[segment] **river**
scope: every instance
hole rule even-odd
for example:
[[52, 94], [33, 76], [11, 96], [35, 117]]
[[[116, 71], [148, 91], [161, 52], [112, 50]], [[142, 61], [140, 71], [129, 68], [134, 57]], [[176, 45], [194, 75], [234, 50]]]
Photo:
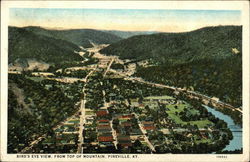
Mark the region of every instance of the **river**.
[[233, 136], [233, 138], [230, 142], [223, 150], [225, 150], [232, 151], [237, 149], [241, 149], [243, 145], [242, 144], [242, 128], [238, 125], [234, 123], [233, 119], [229, 116], [222, 113], [212, 108], [205, 105], [203, 105], [208, 111], [209, 112], [210, 112], [216, 117], [220, 119], [225, 121], [227, 123], [228, 127], [232, 132]]

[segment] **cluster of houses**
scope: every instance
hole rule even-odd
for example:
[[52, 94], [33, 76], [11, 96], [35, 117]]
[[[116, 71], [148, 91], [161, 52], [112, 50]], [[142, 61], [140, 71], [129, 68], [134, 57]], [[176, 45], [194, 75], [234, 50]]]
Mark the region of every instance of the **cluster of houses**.
[[66, 121], [61, 125], [58, 125], [60, 126], [54, 129], [54, 130], [57, 135], [62, 134], [77, 134], [79, 130], [79, 124], [80, 122], [78, 117], [77, 116], [73, 116], [72, 118]]
[[111, 122], [108, 115], [109, 115], [109, 111], [108, 113], [107, 109], [101, 109], [97, 111], [96, 114], [98, 120], [97, 121], [97, 136], [100, 148], [101, 147], [114, 146], [114, 140], [112, 132]]
[[47, 137], [42, 143], [43, 145], [47, 145], [48, 146], [56, 144], [57, 146], [62, 145], [68, 145], [74, 146], [76, 143], [78, 138], [79, 124], [79, 118], [76, 117], [78, 116], [73, 116], [72, 118], [64, 122], [56, 128], [54, 128], [55, 135], [54, 137], [50, 136]]
[[[152, 96], [143, 98], [139, 103], [139, 99], [132, 99], [131, 102], [133, 107], [139, 106], [138, 107], [144, 109], [140, 114], [130, 113], [126, 111], [113, 114], [105, 107], [101, 108], [95, 112], [94, 116], [86, 116], [86, 121], [91, 123], [94, 119], [96, 121], [96, 125], [95, 130], [97, 134], [96, 140], [96, 144], [98, 147], [105, 148], [110, 147], [118, 149], [121, 148], [128, 148], [133, 146], [136, 140], [139, 140], [143, 145], [148, 146], [148, 143], [145, 138], [145, 133], [151, 134], [151, 132], [157, 131], [156, 125], [154, 121], [151, 116], [145, 116], [145, 106], [149, 104], [151, 108], [159, 105], [157, 104], [181, 104], [182, 101], [176, 100], [175, 98], [168, 96]], [[199, 137], [205, 139], [209, 138], [207, 133], [201, 131]], [[116, 99], [117, 96], [113, 94], [110, 94], [110, 99]], [[184, 135], [188, 136], [186, 137], [191, 137], [192, 135], [190, 132]], [[118, 107], [123, 109], [127, 107]], [[138, 119], [142, 116], [144, 116], [142, 119]], [[113, 104], [109, 105], [112, 106]], [[113, 121], [116, 120], [116, 122]]]
[[119, 119], [119, 124], [116, 130], [117, 135], [117, 139], [118, 143], [122, 148], [126, 148], [132, 146], [132, 143], [137, 139], [142, 136], [142, 133], [139, 127], [137, 122], [136, 122], [134, 114], [122, 114], [124, 115], [117, 116], [118, 121]]
[[132, 116], [131, 114], [127, 115], [122, 115], [118, 116], [119, 124], [116, 130], [117, 135], [117, 139], [118, 143], [120, 146], [125, 148], [133, 145], [132, 144], [130, 137], [130, 129], [132, 125], [131, 121], [129, 120], [133, 117]]
[[98, 134], [98, 138], [99, 146], [102, 147], [110, 146], [114, 146], [113, 141], [114, 141], [112, 133], [112, 129], [110, 123], [111, 122], [107, 119], [99, 119], [98, 121], [97, 128]]

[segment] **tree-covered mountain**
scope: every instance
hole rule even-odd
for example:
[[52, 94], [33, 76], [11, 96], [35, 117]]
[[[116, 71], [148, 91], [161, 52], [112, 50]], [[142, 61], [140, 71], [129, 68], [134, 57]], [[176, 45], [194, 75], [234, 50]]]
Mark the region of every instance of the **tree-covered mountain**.
[[60, 30], [56, 30], [46, 29], [39, 27], [33, 27], [29, 26], [31, 27], [25, 27], [26, 30], [32, 32], [36, 34], [43, 35], [45, 36], [63, 40], [73, 43], [79, 46], [88, 47], [92, 47], [91, 41], [98, 44], [110, 44], [118, 41], [123, 39], [111, 33], [107, 33], [102, 31], [90, 29], [80, 29]]
[[138, 67], [135, 75], [150, 81], [161, 83], [178, 87], [186, 87], [210, 96], [215, 96], [226, 102], [231, 104], [237, 107], [242, 105], [242, 26], [218, 26], [216, 27], [208, 27], [190, 32], [180, 33], [172, 33], [145, 35], [135, 36], [113, 44], [101, 50], [101, 53], [104, 53], [108, 55], [117, 55], [121, 58], [132, 59], [138, 60], [151, 58], [155, 64], [149, 67]]
[[8, 37], [9, 42], [8, 51], [9, 63], [14, 63], [17, 59], [21, 60], [30, 59], [35, 59], [38, 61], [42, 61], [48, 63], [56, 63], [54, 64], [72, 61], [78, 61], [82, 60], [82, 57], [78, 54], [74, 53], [75, 50], [78, 51], [80, 50], [78, 46], [74, 44], [67, 41], [46, 36], [37, 34], [34, 33], [22, 28], [13, 27], [9, 27], [9, 39]]
[[130, 38], [122, 40], [107, 47], [101, 50], [101, 52], [110, 55], [117, 55], [121, 58], [132, 59], [141, 59], [152, 58], [157, 59], [164, 63], [165, 62], [177, 63], [190, 62], [196, 60], [214, 58], [224, 58], [232, 55], [231, 48], [235, 48], [241, 51], [241, 27], [237, 26], [220, 26], [216, 27], [208, 27], [197, 30], [191, 32], [179, 33], [161, 33], [157, 34], [145, 35], [134, 36]]

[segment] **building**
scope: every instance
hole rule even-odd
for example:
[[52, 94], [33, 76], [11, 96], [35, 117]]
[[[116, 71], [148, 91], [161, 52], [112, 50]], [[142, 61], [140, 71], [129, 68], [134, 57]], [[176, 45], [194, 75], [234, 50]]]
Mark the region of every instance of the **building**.
[[102, 117], [108, 115], [108, 111], [106, 110], [100, 110], [96, 112], [97, 117]]
[[127, 147], [132, 146], [131, 140], [129, 136], [123, 135], [119, 135], [117, 136], [118, 144], [119, 144], [123, 147]]

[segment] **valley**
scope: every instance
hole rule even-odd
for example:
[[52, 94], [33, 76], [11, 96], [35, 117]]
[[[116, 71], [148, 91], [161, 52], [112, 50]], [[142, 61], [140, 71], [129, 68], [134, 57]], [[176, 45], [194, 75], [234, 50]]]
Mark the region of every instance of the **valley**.
[[[13, 114], [23, 110], [22, 103], [27, 103], [33, 114], [25, 118], [26, 122], [34, 122], [39, 123], [35, 127], [26, 123], [19, 125], [19, 129], [30, 129], [29, 134], [17, 133], [16, 127], [14, 121], [14, 116], [9, 116], [10, 123], [9, 130], [8, 153], [15, 153], [133, 153], [155, 153], [159, 154], [166, 153], [225, 153], [224, 149], [234, 137], [227, 123], [214, 115], [205, 108], [206, 105], [218, 111], [227, 112], [226, 114], [232, 117], [237, 123], [241, 123], [242, 113], [242, 109], [231, 105], [222, 101], [215, 97], [205, 95], [190, 89], [165, 84], [137, 76], [138, 67], [148, 68], [155, 65], [146, 59], [137, 61], [127, 59], [122, 59], [115, 55], [104, 55], [101, 51], [109, 45], [107, 44], [99, 44], [91, 42], [91, 47], [83, 48], [78, 51], [86, 53], [80, 57], [97, 60], [86, 65], [78, 66], [71, 66], [55, 68], [49, 71], [17, 71], [9, 68], [9, 83], [15, 84], [24, 90], [22, 102], [13, 102], [16, 96], [12, 93], [13, 89], [9, 87], [10, 94], [9, 99], [9, 111], [13, 111]], [[237, 148], [225, 151], [240, 153], [243, 149]], [[15, 121], [24, 117], [16, 115]], [[153, 79], [153, 73], [149, 73]], [[20, 106], [20, 110], [14, 108]], [[23, 142], [23, 138], [28, 139]]]

